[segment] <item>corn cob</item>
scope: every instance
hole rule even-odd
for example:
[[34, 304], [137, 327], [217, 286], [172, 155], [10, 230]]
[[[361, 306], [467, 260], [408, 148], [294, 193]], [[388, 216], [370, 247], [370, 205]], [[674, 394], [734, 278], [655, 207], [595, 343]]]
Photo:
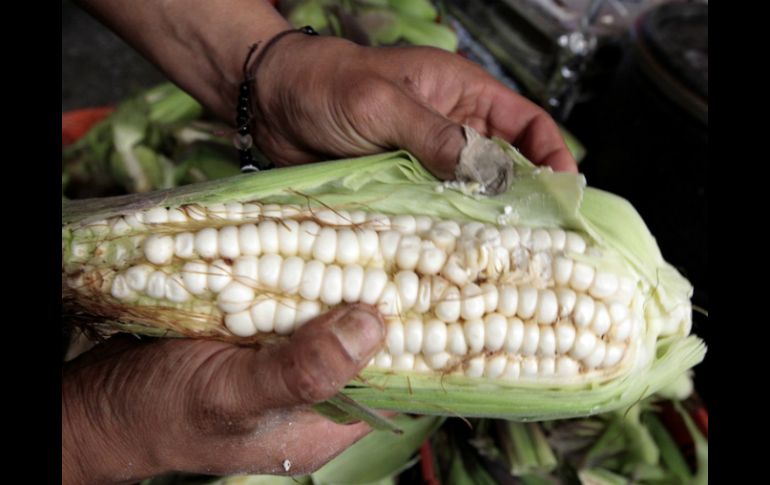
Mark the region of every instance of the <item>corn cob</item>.
[[152, 197], [105, 200], [68, 203], [63, 212], [63, 297], [69, 313], [133, 332], [266, 342], [288, 335], [309, 320], [337, 304], [359, 302], [376, 305], [387, 321], [386, 345], [364, 371], [365, 382], [350, 386], [348, 394], [377, 407], [427, 413], [514, 417], [522, 419], [584, 415], [629, 404], [660, 387], [703, 358], [703, 345], [690, 334], [690, 285], [664, 261], [638, 215], [623, 200], [585, 187], [582, 177], [538, 170], [511, 150], [520, 178], [508, 193], [484, 199], [444, 188], [403, 153], [308, 167], [300, 167], [158, 193]]

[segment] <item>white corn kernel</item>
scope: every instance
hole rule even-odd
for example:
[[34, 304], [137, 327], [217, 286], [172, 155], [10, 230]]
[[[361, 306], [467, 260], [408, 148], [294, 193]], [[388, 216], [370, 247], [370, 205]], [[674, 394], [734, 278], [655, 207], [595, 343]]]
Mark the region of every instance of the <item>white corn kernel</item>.
[[192, 261], [185, 263], [182, 269], [182, 276], [186, 289], [191, 293], [195, 295], [203, 294], [208, 288], [208, 265], [202, 261]]
[[233, 278], [244, 285], [256, 288], [258, 284], [258, 258], [254, 256], [242, 256], [234, 260], [232, 270]]
[[556, 354], [557, 342], [556, 335], [553, 326], [548, 325], [540, 327], [539, 352], [541, 356], [551, 357]]
[[573, 313], [573, 320], [577, 327], [587, 327], [593, 319], [595, 310], [595, 303], [593, 299], [586, 295], [582, 294], [577, 296], [575, 307]]
[[278, 285], [281, 273], [281, 267], [283, 263], [283, 259], [280, 255], [273, 253], [269, 253], [260, 257], [258, 265], [258, 278], [260, 286], [266, 289], [273, 290], [278, 289]]
[[420, 314], [425, 313], [430, 309], [432, 300], [431, 301], [432, 285], [431, 283], [432, 277], [424, 277], [420, 279], [418, 288], [417, 299], [413, 308], [413, 311]]
[[276, 219], [280, 219], [282, 216], [282, 207], [277, 204], [267, 204], [262, 207], [262, 212], [263, 218]]
[[335, 229], [328, 227], [322, 227], [319, 232], [318, 236], [315, 240], [312, 253], [313, 258], [327, 264], [334, 262], [336, 256], [337, 240], [337, 232]]
[[484, 355], [480, 355], [470, 359], [465, 365], [465, 376], [469, 377], [474, 378], [482, 377], [484, 373], [485, 365], [486, 360]]
[[470, 353], [479, 353], [484, 349], [485, 339], [485, 328], [484, 321], [480, 319], [471, 319], [473, 320], [468, 320], [463, 323], [463, 330]]
[[484, 299], [481, 288], [477, 285], [472, 283], [464, 286], [461, 293], [461, 317], [468, 320], [481, 318], [484, 314], [486, 308]]
[[198, 255], [203, 258], [210, 259], [216, 258], [218, 254], [218, 233], [217, 229], [210, 227], [198, 231], [195, 235], [195, 250]]
[[624, 320], [629, 316], [628, 307], [618, 302], [614, 302], [609, 305], [609, 313], [612, 323], [616, 324]]
[[445, 368], [451, 359], [451, 355], [447, 352], [439, 352], [434, 354], [426, 354], [424, 357], [426, 363], [430, 369], [437, 370], [441, 370]]
[[423, 343], [423, 323], [421, 319], [416, 317], [409, 317], [404, 324], [405, 342], [405, 350], [410, 353], [416, 354], [421, 351]]
[[364, 281], [361, 293], [360, 301], [367, 304], [373, 305], [377, 303], [388, 281], [388, 276], [385, 271], [379, 268], [367, 268], [364, 274]]
[[421, 249], [421, 240], [418, 236], [410, 235], [406, 235], [400, 239], [398, 251], [395, 256], [395, 260], [398, 268], [405, 270], [415, 270], [420, 257]]
[[238, 231], [239, 231], [238, 238], [239, 246], [240, 250], [243, 255], [251, 255], [255, 256], [261, 254], [261, 248], [258, 230], [255, 224], [250, 223], [239, 226]]
[[345, 302], [350, 303], [357, 302], [359, 299], [363, 288], [364, 276], [364, 271], [363, 267], [357, 264], [346, 265], [343, 271], [343, 277], [342, 275], [343, 286], [342, 297]]
[[503, 355], [499, 355], [489, 358], [486, 363], [484, 372], [484, 376], [491, 379], [495, 379], [501, 376], [505, 370], [507, 363], [507, 357]]
[[436, 319], [430, 319], [425, 324], [423, 335], [423, 353], [430, 354], [440, 352], [446, 350], [447, 338], [447, 326], [443, 321]]
[[558, 288], [556, 291], [557, 298], [559, 306], [559, 317], [566, 317], [572, 314], [573, 310], [574, 310], [577, 298], [577, 294], [572, 290], [568, 288]]
[[524, 325], [524, 332], [521, 350], [522, 354], [527, 355], [534, 355], [538, 349], [540, 337], [540, 331], [539, 327], [536, 323], [530, 322]]
[[194, 245], [195, 239], [194, 234], [190, 232], [182, 232], [184, 233], [179, 233], [174, 236], [174, 253], [178, 258], [189, 259], [195, 257], [195, 249]]
[[284, 260], [281, 266], [280, 274], [278, 284], [278, 288], [282, 293], [292, 295], [298, 293], [301, 283], [305, 262], [303, 259], [297, 256], [290, 256]]
[[519, 288], [518, 303], [516, 314], [522, 319], [525, 320], [534, 316], [537, 307], [538, 295], [538, 290], [530, 286], [524, 286]]
[[574, 358], [579, 360], [588, 357], [595, 348], [597, 341], [596, 336], [588, 329], [582, 328], [577, 331], [575, 342], [571, 354]]
[[320, 232], [320, 227], [315, 221], [307, 220], [300, 223], [298, 233], [298, 255], [305, 258], [311, 257], [316, 239]]
[[279, 247], [279, 251], [281, 255], [288, 257], [297, 255], [299, 243], [299, 224], [297, 221], [289, 219], [284, 219], [277, 225], [277, 231]]
[[605, 357], [600, 367], [609, 368], [613, 367], [619, 363], [622, 359], [625, 353], [626, 348], [624, 344], [620, 343], [613, 342], [608, 344], [606, 350]]
[[571, 350], [575, 341], [576, 333], [575, 327], [567, 321], [561, 321], [555, 326], [556, 348], [559, 353], [565, 354]]
[[483, 283], [481, 286], [482, 295], [484, 299], [484, 304], [485, 308], [484, 313], [492, 313], [497, 309], [499, 297], [499, 293], [496, 285], [491, 283]]
[[440, 274], [448, 280], [459, 286], [465, 285], [470, 280], [470, 271], [465, 266], [460, 257], [456, 253], [449, 256], [447, 261], [441, 271]]
[[504, 347], [506, 352], [510, 353], [514, 353], [518, 352], [522, 345], [524, 340], [525, 327], [523, 322], [520, 319], [513, 317], [507, 319], [507, 329]]
[[231, 268], [227, 263], [220, 259], [215, 261], [208, 267], [207, 282], [208, 289], [216, 293], [222, 290], [232, 279]]
[[597, 340], [596, 344], [593, 350], [589, 356], [583, 359], [583, 365], [588, 369], [593, 369], [599, 367], [602, 363], [605, 357], [606, 353], [606, 343], [602, 340]]
[[412, 354], [404, 354], [397, 356], [393, 356], [393, 362], [392, 366], [394, 370], [409, 371], [414, 369], [415, 361], [415, 356]]
[[515, 286], [509, 285], [505, 285], [500, 290], [498, 301], [497, 311], [507, 317], [515, 316], [518, 305], [518, 290]]
[[256, 219], [260, 216], [261, 212], [261, 206], [257, 204], [249, 203], [243, 205], [243, 209], [242, 218], [248, 220], [252, 220]]
[[570, 280], [570, 286], [575, 290], [579, 292], [584, 292], [588, 290], [593, 282], [595, 271], [591, 266], [581, 262], [576, 262], [573, 267], [573, 271]]
[[319, 261], [314, 260], [308, 262], [302, 272], [302, 279], [299, 288], [299, 293], [305, 300], [317, 300], [321, 295], [321, 285], [323, 282], [324, 269], [326, 269], [326, 265]]
[[154, 271], [149, 277], [146, 291], [149, 296], [156, 299], [163, 299], [165, 296], [165, 290], [167, 275], [160, 271]]
[[579, 372], [579, 364], [573, 359], [569, 357], [565, 356], [561, 356], [556, 359], [556, 374], [560, 377], [572, 377], [576, 376]]
[[[437, 317], [445, 322], [449, 323], [459, 320], [461, 313], [461, 297], [460, 292], [455, 286], [449, 286], [436, 304], [434, 310]], [[434, 283], [434, 289], [436, 286]]]
[[454, 251], [456, 238], [453, 234], [446, 230], [438, 228], [433, 228], [430, 232], [428, 237], [433, 244], [438, 248], [442, 250], [448, 252]]
[[565, 247], [565, 250], [570, 253], [579, 254], [584, 254], [586, 247], [586, 243], [582, 236], [574, 232], [567, 232]]
[[294, 328], [296, 329], [320, 315], [322, 311], [322, 307], [318, 301], [301, 300], [297, 306], [297, 311], [296, 311]]
[[510, 251], [519, 246], [520, 241], [518, 231], [513, 227], [503, 227], [500, 232], [501, 242], [502, 246], [507, 250]]
[[232, 281], [217, 295], [217, 305], [222, 312], [231, 313], [238, 313], [247, 310], [253, 302], [255, 296], [254, 289], [236, 281]]
[[278, 234], [278, 224], [273, 220], [268, 219], [261, 222], [257, 227], [259, 235], [261, 249], [264, 254], [278, 254], [280, 249]]
[[275, 316], [277, 305], [276, 299], [268, 298], [264, 298], [254, 303], [250, 309], [250, 314], [255, 327], [257, 331], [265, 333], [273, 332], [274, 328]]
[[360, 264], [369, 264], [373, 259], [375, 260], [379, 258], [379, 238], [375, 230], [368, 228], [356, 230], [356, 234], [358, 239]]
[[463, 325], [456, 322], [448, 325], [447, 328], [447, 350], [455, 355], [465, 355], [468, 351]]
[[361, 225], [365, 223], [367, 215], [365, 211], [357, 210], [350, 213], [350, 219], [352, 224], [355, 225]]
[[484, 346], [487, 350], [494, 351], [500, 350], [505, 343], [508, 323], [506, 318], [500, 314], [496, 313], [485, 315], [484, 322]]
[[168, 210], [163, 207], [155, 207], [145, 212], [143, 220], [145, 224], [164, 224], [168, 222]]
[[556, 371], [556, 363], [554, 357], [545, 357], [541, 358], [538, 366], [538, 371], [539, 375], [549, 377], [554, 375]]
[[566, 232], [561, 229], [550, 229], [549, 234], [551, 238], [551, 247], [552, 251], [557, 252], [563, 251], [565, 247], [566, 243]]
[[292, 300], [282, 300], [277, 302], [274, 320], [274, 328], [276, 333], [280, 335], [288, 335], [295, 329], [295, 325], [297, 310], [297, 303]]
[[609, 313], [605, 305], [601, 302], [596, 302], [594, 316], [591, 324], [591, 328], [597, 336], [602, 336], [610, 329], [611, 321]]
[[433, 220], [428, 216], [415, 216], [415, 232], [418, 234], [425, 234], [429, 232], [433, 225]]
[[358, 237], [354, 231], [348, 228], [344, 228], [337, 231], [336, 251], [335, 260], [342, 265], [357, 263], [359, 260], [359, 248]]
[[401, 312], [398, 289], [394, 282], [388, 282], [385, 287], [381, 296], [377, 304], [378, 311], [385, 316], [396, 316]]
[[331, 306], [338, 304], [342, 301], [343, 282], [342, 279], [342, 269], [336, 265], [328, 265], [324, 271], [322, 287], [321, 286], [320, 300], [325, 304]]
[[130, 289], [136, 291], [144, 291], [147, 285], [147, 280], [154, 270], [152, 266], [145, 264], [141, 264], [139, 265], [133, 266], [127, 269], [125, 273], [125, 281]]
[[179, 303], [186, 301], [190, 298], [190, 294], [185, 287], [182, 276], [178, 274], [173, 274], [166, 279], [165, 295], [168, 300]]
[[397, 318], [391, 318], [393, 319], [388, 319], [386, 327], [386, 345], [389, 353], [394, 356], [399, 356], [405, 352], [405, 335], [404, 326], [401, 320]]
[[414, 216], [405, 214], [394, 216], [391, 220], [391, 222], [393, 229], [397, 230], [406, 235], [413, 234], [416, 232], [416, 220]]
[[486, 227], [483, 223], [476, 221], [471, 221], [463, 224], [461, 228], [461, 235], [465, 238], [475, 238], [478, 234], [481, 231]]
[[254, 335], [257, 331], [251, 318], [250, 311], [246, 310], [238, 313], [225, 315], [224, 321], [226, 326], [230, 332], [239, 337], [249, 337]]
[[610, 297], [612, 295], [617, 291], [619, 284], [618, 278], [615, 274], [607, 272], [597, 272], [593, 282], [589, 290], [589, 292], [593, 297], [601, 299]]
[[398, 251], [401, 236], [400, 232], [393, 230], [388, 230], [383, 232], [379, 233], [379, 237], [380, 249], [383, 260], [388, 263], [394, 260]]
[[[415, 273], [410, 271], [400, 271], [395, 275], [394, 280], [398, 289], [399, 297], [402, 307], [402, 311], [407, 311], [415, 305], [417, 299], [419, 284], [419, 279]], [[363, 278], [363, 270], [360, 271]]]
[[554, 259], [553, 277], [556, 284], [562, 286], [566, 286], [569, 282], [573, 272], [574, 261], [566, 257], [559, 256]]
[[610, 332], [610, 336], [613, 341], [620, 342], [627, 340], [631, 334], [632, 330], [632, 320], [628, 318], [616, 324], [613, 324]]
[[165, 265], [171, 262], [174, 254], [175, 243], [173, 237], [166, 235], [152, 234], [145, 239], [144, 248], [144, 253], [147, 260], [152, 263], [158, 265]]
[[240, 221], [243, 217], [243, 205], [239, 202], [230, 202], [225, 204], [226, 216], [227, 219], [233, 221]]
[[430, 247], [426, 248], [423, 248], [420, 253], [416, 268], [421, 274], [428, 275], [435, 275], [440, 272], [446, 260], [446, 252], [443, 250], [436, 247]]
[[132, 299], [136, 296], [135, 291], [131, 289], [126, 277], [119, 274], [114, 277], [111, 286], [111, 295], [115, 298], [122, 300], [127, 300]]
[[235, 226], [227, 226], [220, 229], [218, 235], [218, 247], [220, 256], [224, 258], [236, 258], [240, 256], [239, 237], [239, 229]]
[[558, 303], [556, 294], [550, 290], [540, 290], [538, 298], [538, 302], [536, 314], [537, 322], [541, 324], [551, 324], [555, 322], [558, 312]]
[[549, 234], [547, 230], [543, 229], [537, 229], [532, 232], [531, 248], [536, 252], [550, 250], [551, 248], [551, 239]]
[[524, 377], [529, 378], [537, 376], [538, 372], [538, 359], [533, 356], [526, 356], [521, 362], [521, 376]]
[[520, 377], [521, 371], [521, 364], [517, 361], [511, 361], [513, 360], [507, 362], [504, 372], [502, 377], [507, 380], [516, 380]]

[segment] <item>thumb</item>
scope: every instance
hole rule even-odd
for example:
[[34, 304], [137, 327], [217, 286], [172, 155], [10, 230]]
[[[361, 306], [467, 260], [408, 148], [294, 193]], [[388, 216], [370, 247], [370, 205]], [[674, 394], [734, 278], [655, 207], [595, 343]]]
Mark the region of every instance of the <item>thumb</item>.
[[390, 85], [390, 92], [384, 98], [388, 100], [379, 112], [383, 117], [380, 124], [388, 133], [388, 144], [407, 150], [415, 156], [433, 175], [442, 180], [453, 180], [462, 150], [466, 144], [463, 127], [447, 118], [395, 86]]
[[[316, 403], [331, 398], [362, 370], [382, 345], [385, 333], [384, 324], [380, 315], [374, 308], [364, 305], [350, 305], [336, 308], [310, 321], [298, 329], [289, 340], [266, 351], [257, 353], [257, 359], [253, 360], [255, 367], [250, 377], [251, 383], [247, 387], [256, 391], [258, 395], [254, 396], [263, 408], [277, 408]], [[258, 376], [259, 386], [254, 386], [254, 375]]]

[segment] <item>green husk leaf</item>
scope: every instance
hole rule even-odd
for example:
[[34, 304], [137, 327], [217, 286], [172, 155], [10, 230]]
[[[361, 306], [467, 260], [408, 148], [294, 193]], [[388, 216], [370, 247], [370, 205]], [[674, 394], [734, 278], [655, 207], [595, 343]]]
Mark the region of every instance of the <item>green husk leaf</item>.
[[595, 468], [593, 469], [588, 469], [579, 471], [578, 474], [582, 485], [628, 485], [628, 479], [623, 476], [617, 474], [605, 469], [599, 468]]
[[695, 447], [695, 451], [697, 470], [692, 481], [693, 485], [708, 485], [708, 441], [703, 435], [693, 421], [689, 414], [679, 402], [674, 402], [674, 406], [684, 421], [687, 428], [693, 440]]
[[358, 403], [344, 394], [339, 394], [324, 402], [321, 407], [316, 407], [316, 411], [324, 415], [328, 412], [328, 417], [338, 423], [346, 423], [359, 420], [367, 423], [375, 430], [391, 432], [395, 434], [403, 434], [402, 430], [390, 420]]
[[416, 418], [400, 415], [392, 419], [396, 426], [403, 430], [403, 434], [397, 435], [388, 431], [374, 431], [352, 446], [312, 475], [313, 482], [318, 485], [350, 485], [368, 484], [390, 478], [414, 463], [411, 459], [421, 445], [443, 422], [443, 418], [431, 417], [420, 417]]
[[660, 449], [660, 456], [662, 461], [673, 475], [683, 483], [689, 483], [693, 478], [685, 459], [680, 450], [679, 447], [658, 418], [653, 413], [646, 413], [644, 417], [644, 421], [650, 433]]
[[436, 9], [429, 0], [388, 0], [389, 5], [400, 14], [422, 19], [429, 21], [436, 19], [438, 13]]

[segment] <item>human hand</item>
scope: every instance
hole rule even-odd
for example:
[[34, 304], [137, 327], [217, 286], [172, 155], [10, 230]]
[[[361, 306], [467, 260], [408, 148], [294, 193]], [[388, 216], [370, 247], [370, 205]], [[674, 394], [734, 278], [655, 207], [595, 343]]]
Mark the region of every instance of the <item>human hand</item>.
[[543, 110], [498, 82], [477, 65], [455, 54], [428, 47], [388, 48], [363, 47], [338, 38], [289, 35], [281, 39], [266, 51], [264, 59], [257, 65], [255, 143], [278, 165], [287, 165], [310, 162], [325, 158], [351, 157], [375, 153], [390, 149], [403, 148], [414, 154], [433, 174], [442, 179], [452, 179], [465, 139], [461, 125], [469, 125], [484, 136], [496, 136], [511, 142], [536, 164], [551, 166], [555, 170], [577, 172], [577, 166], [552, 118]]
[[312, 411], [308, 405], [331, 398], [366, 365], [383, 342], [384, 329], [381, 317], [370, 306], [354, 305], [335, 309], [303, 325], [285, 342], [260, 349], [204, 340], [164, 339], [144, 343], [132, 337], [115, 337], [67, 365], [63, 375], [62, 412], [63, 431], [62, 462], [63, 483], [120, 483], [174, 471], [219, 475], [255, 473], [301, 475], [314, 471], [370, 431], [366, 424], [337, 425]]

